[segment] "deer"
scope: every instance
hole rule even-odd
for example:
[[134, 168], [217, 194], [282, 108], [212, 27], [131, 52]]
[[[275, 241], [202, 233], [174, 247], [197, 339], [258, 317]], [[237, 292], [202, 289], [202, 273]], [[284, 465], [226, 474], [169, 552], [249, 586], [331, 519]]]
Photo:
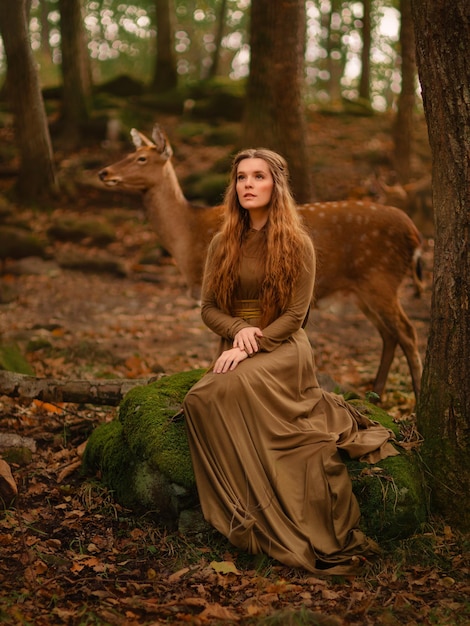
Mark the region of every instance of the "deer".
[[[382, 342], [381, 358], [372, 388], [378, 399], [382, 397], [397, 345], [403, 350], [410, 372], [415, 399], [419, 396], [422, 366], [415, 329], [401, 305], [398, 295], [399, 288], [407, 275], [411, 275], [418, 297], [423, 289], [421, 274], [421, 235], [411, 219], [401, 209], [372, 202], [343, 200], [302, 204], [298, 206], [304, 225], [312, 239], [317, 257], [317, 270], [312, 303], [313, 307], [321, 300], [337, 292], [353, 294], [359, 308], [379, 332]], [[98, 172], [98, 177], [106, 186], [141, 193], [146, 216], [156, 233], [161, 245], [173, 258], [192, 296], [198, 300], [200, 295], [205, 258], [209, 242], [220, 227], [223, 217], [224, 206], [198, 206], [189, 202], [183, 192], [172, 162], [173, 151], [166, 133], [159, 124], [155, 124], [150, 139], [136, 129], [131, 130], [135, 151]]]
[[375, 200], [382, 204], [390, 204], [403, 210], [412, 218], [414, 222], [419, 228], [421, 232], [432, 237], [434, 233], [433, 211], [432, 200], [432, 179], [431, 175], [426, 175], [417, 180], [402, 184], [398, 182], [389, 185], [385, 181], [383, 176], [376, 174], [371, 181], [371, 190], [375, 195]]

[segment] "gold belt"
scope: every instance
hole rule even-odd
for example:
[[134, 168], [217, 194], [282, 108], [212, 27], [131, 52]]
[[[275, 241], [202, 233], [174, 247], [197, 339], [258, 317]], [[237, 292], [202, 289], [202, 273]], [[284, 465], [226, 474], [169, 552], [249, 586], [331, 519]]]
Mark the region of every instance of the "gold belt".
[[245, 319], [260, 318], [261, 316], [261, 312], [259, 300], [236, 300], [234, 303], [233, 315], [237, 317], [241, 317]]

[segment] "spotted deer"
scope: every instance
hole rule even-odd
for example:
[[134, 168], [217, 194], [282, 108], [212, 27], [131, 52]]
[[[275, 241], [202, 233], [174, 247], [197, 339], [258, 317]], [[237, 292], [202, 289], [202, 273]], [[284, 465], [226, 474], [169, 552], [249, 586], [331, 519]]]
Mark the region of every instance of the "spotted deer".
[[[398, 290], [406, 275], [411, 272], [418, 292], [422, 287], [419, 274], [421, 245], [421, 237], [415, 225], [403, 211], [393, 207], [357, 201], [340, 201], [336, 202], [317, 202], [298, 206], [304, 222], [313, 240], [317, 256], [317, 274], [312, 304], [336, 292], [353, 293], [361, 310], [377, 329], [382, 339], [382, 354], [373, 389], [380, 396], [384, 389], [397, 344], [402, 348], [409, 366], [415, 397], [419, 394], [422, 369], [415, 330], [398, 300]], [[193, 296], [199, 297], [207, 245], [221, 224], [223, 206], [201, 207], [193, 205], [185, 198], [172, 163], [172, 149], [167, 137], [159, 125], [155, 125], [151, 140], [133, 128], [131, 134], [136, 150], [120, 161], [101, 170], [98, 174], [103, 184], [143, 193], [144, 206], [148, 218], [156, 232], [161, 244], [173, 258]]]

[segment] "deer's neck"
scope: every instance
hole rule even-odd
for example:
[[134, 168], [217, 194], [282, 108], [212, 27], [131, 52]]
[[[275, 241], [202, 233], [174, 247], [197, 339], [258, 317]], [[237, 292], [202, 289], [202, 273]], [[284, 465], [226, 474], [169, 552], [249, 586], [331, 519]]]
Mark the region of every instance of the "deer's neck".
[[181, 235], [180, 231], [186, 226], [190, 211], [190, 207], [189, 203], [185, 197], [179, 183], [171, 162], [167, 162], [163, 168], [161, 174], [156, 181], [144, 194], [144, 204], [149, 221], [154, 225], [163, 244], [168, 245], [162, 239], [175, 238]]

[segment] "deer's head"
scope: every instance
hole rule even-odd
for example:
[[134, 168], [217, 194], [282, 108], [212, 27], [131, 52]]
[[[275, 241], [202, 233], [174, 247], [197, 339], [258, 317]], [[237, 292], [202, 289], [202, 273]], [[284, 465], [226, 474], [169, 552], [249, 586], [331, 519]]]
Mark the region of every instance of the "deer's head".
[[157, 123], [153, 128], [152, 141], [134, 128], [130, 132], [133, 142], [136, 148], [135, 152], [130, 154], [120, 161], [99, 171], [98, 175], [101, 181], [108, 187], [118, 186], [122, 189], [131, 191], [144, 192], [154, 185], [159, 174], [170, 160], [173, 152], [167, 136]]

